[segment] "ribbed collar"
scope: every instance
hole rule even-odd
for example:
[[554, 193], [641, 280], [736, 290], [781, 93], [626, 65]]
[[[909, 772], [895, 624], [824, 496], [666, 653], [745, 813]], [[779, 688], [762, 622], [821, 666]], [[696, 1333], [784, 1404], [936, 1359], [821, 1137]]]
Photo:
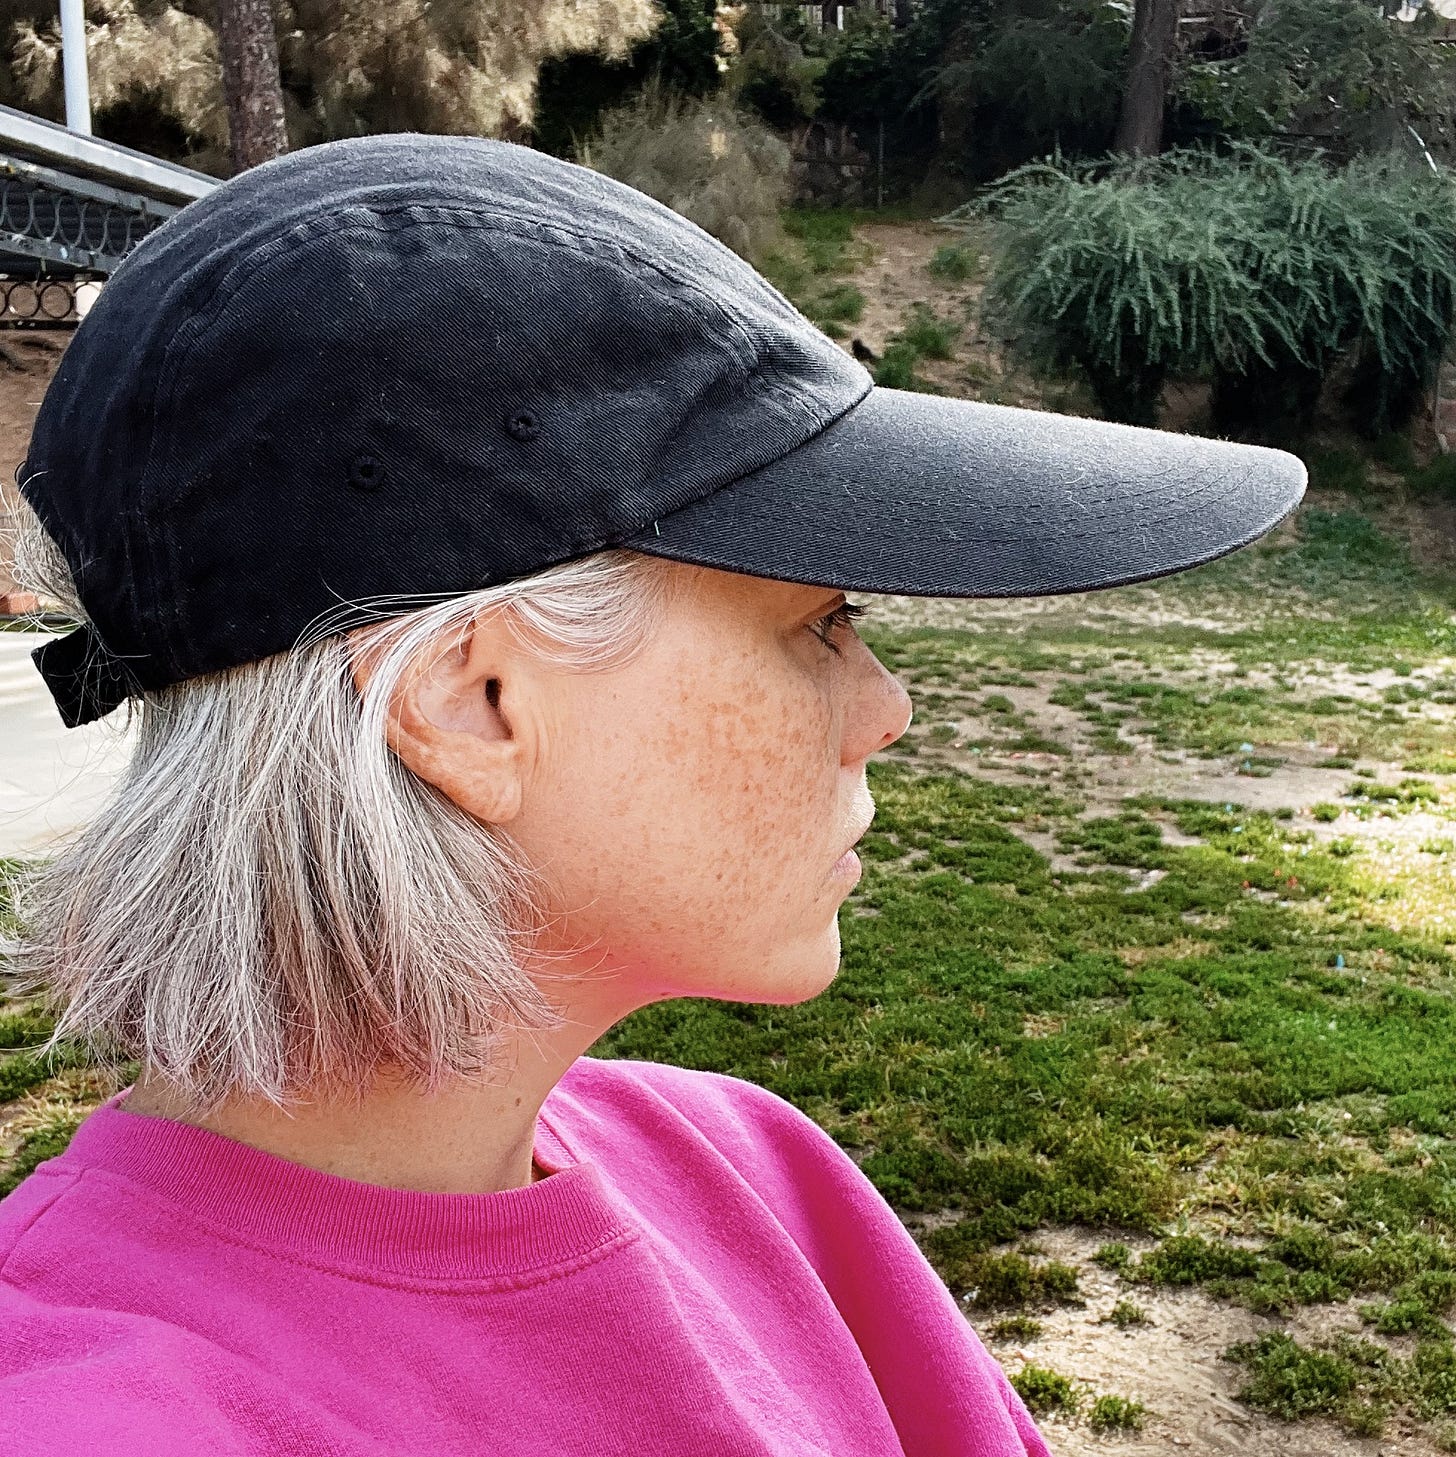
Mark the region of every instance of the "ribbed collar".
[[212, 1131], [170, 1119], [128, 1112], [119, 1106], [129, 1087], [93, 1111], [79, 1126], [66, 1150], [47, 1166], [56, 1170], [97, 1169], [139, 1186], [214, 1229], [255, 1246], [345, 1273], [375, 1278], [522, 1282], [588, 1256], [636, 1231], [629, 1210], [608, 1191], [597, 1163], [577, 1160], [540, 1115], [536, 1124], [535, 1159], [551, 1176], [521, 1188], [481, 1194], [423, 1193], [364, 1183], [306, 1167]]

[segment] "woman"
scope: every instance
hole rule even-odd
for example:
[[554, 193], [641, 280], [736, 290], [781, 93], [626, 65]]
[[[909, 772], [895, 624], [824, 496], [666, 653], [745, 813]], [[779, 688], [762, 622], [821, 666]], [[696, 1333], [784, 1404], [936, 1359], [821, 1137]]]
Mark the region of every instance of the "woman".
[[1299, 462], [1274, 452], [882, 389], [751, 270], [701, 231], [629, 188], [529, 149], [480, 139], [407, 135], [327, 143], [248, 171], [181, 212], [126, 259], [77, 331], [41, 409], [20, 484], [34, 515], [21, 557], [33, 584], [83, 625], [34, 654], [68, 725], [137, 705], [136, 752], [112, 799], [74, 843], [20, 885], [22, 989], [47, 991], [66, 1035], [143, 1069], [0, 1205], [0, 1445], [27, 1453], [794, 1454], [1022, 1457], [1048, 1448], [893, 1211], [832, 1139], [785, 1101], [735, 1077], [584, 1054], [632, 1009], [675, 996], [796, 1004], [825, 989], [839, 966], [837, 913], [859, 874], [852, 847], [872, 818], [864, 765], [908, 727], [908, 696], [855, 634], [844, 589], [967, 597], [1086, 589], [1178, 570], [1248, 542], [1289, 513], [1304, 487]]

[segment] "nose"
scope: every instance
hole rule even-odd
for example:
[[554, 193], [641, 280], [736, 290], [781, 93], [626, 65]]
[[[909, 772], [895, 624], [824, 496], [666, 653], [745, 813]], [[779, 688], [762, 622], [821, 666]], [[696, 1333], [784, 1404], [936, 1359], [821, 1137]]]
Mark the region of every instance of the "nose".
[[861, 640], [856, 640], [856, 656], [860, 670], [846, 722], [842, 758], [846, 764], [860, 762], [888, 747], [904, 735], [913, 717], [913, 704], [904, 686]]

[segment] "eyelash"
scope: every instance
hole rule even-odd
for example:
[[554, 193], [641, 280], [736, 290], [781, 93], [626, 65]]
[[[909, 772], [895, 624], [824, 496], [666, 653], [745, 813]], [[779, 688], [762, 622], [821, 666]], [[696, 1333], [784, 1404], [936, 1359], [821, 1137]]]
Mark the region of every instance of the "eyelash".
[[865, 615], [869, 609], [865, 605], [846, 603], [812, 624], [811, 629], [829, 649], [838, 656], [842, 656], [841, 651], [831, 639], [829, 635], [836, 627], [843, 628], [848, 627], [857, 619]]

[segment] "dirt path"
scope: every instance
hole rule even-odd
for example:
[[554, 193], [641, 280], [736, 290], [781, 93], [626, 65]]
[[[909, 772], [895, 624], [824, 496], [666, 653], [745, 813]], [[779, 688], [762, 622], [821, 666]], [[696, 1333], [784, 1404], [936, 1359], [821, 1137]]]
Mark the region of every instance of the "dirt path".
[[[1022, 372], [1005, 366], [999, 341], [983, 335], [977, 316], [988, 257], [965, 232], [930, 222], [907, 224], [867, 224], [856, 230], [856, 243], [867, 245], [871, 260], [854, 271], [852, 281], [866, 297], [865, 310], [851, 332], [877, 355], [882, 355], [895, 333], [905, 327], [916, 304], [924, 304], [940, 319], [960, 327], [949, 360], [922, 358], [916, 367], [917, 376], [946, 394], [1032, 408], [1042, 405], [1043, 390]], [[945, 281], [932, 274], [928, 265], [938, 250], [948, 245], [962, 245], [982, 260], [972, 276], [961, 282]]]

